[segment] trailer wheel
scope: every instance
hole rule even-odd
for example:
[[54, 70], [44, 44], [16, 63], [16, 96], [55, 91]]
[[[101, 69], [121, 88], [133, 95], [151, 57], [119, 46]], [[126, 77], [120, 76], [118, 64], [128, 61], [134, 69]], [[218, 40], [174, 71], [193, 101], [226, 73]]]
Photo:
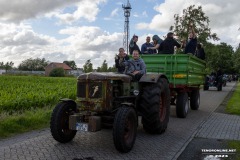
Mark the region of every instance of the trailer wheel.
[[198, 110], [200, 103], [200, 94], [198, 89], [194, 90], [193, 89], [190, 95], [190, 106], [192, 110]]
[[187, 116], [189, 109], [188, 96], [187, 92], [179, 92], [177, 96], [176, 109], [176, 111], [177, 117], [181, 118], [185, 118]]
[[208, 85], [204, 85], [203, 90], [209, 90], [209, 86]]
[[166, 129], [168, 124], [170, 112], [170, 92], [167, 80], [164, 78], [160, 78], [158, 83], [156, 84], [147, 84], [143, 87], [142, 94], [140, 100], [140, 111], [142, 115], [142, 119], [143, 129], [147, 132], [152, 134], [157, 133], [161, 133], [165, 132]]
[[205, 80], [204, 87], [203, 85], [203, 90], [209, 90], [209, 84], [208, 86], [209, 82], [209, 77], [206, 77]]
[[217, 85], [217, 89], [218, 91], [222, 91], [222, 83], [219, 82]]
[[137, 130], [137, 116], [135, 111], [132, 107], [128, 107], [125, 105], [121, 105], [116, 114], [114, 119], [113, 130], [113, 139], [115, 147], [119, 152], [125, 153], [129, 152], [132, 148], [135, 142]]
[[52, 135], [55, 140], [61, 143], [66, 143], [72, 140], [75, 136], [77, 131], [75, 130], [70, 130], [69, 127], [69, 116], [74, 113], [76, 112], [76, 105], [72, 102], [60, 102], [60, 103], [56, 105], [51, 116], [50, 126], [51, 132]]

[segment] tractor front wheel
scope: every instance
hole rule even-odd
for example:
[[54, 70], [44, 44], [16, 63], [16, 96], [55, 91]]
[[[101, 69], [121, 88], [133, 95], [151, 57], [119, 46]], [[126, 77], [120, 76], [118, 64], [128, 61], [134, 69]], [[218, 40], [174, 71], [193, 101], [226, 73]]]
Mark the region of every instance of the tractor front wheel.
[[125, 153], [129, 152], [132, 148], [135, 142], [137, 130], [137, 116], [136, 112], [132, 107], [124, 105], [121, 105], [116, 114], [114, 119], [113, 130], [113, 139], [115, 147], [119, 152]]
[[56, 105], [51, 116], [50, 126], [51, 132], [52, 135], [55, 140], [61, 143], [66, 143], [72, 140], [75, 136], [77, 131], [75, 130], [70, 130], [69, 127], [69, 116], [76, 112], [76, 104], [72, 102], [60, 102], [60, 103]]

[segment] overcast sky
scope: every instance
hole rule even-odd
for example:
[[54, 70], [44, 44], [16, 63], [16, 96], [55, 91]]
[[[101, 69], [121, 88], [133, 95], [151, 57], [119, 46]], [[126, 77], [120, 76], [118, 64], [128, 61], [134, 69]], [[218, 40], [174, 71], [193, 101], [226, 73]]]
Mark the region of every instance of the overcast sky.
[[[107, 60], [109, 66], [114, 65], [114, 56], [118, 52], [118, 48], [122, 47], [124, 26], [124, 18], [122, 4], [126, 4], [127, 0], [56, 0], [0, 0], [0, 62], [4, 62], [13, 61], [16, 68], [23, 60], [31, 58], [44, 58], [49, 61], [54, 62], [62, 62], [66, 60], [74, 60], [78, 67], [82, 67], [86, 60], [91, 59], [94, 69], [101, 65], [104, 59]], [[169, 27], [174, 24], [173, 14], [181, 14], [183, 10], [193, 4], [202, 6], [204, 11], [210, 20], [210, 28], [221, 38], [220, 42], [224, 42], [236, 48], [240, 41], [240, 33], [239, 29], [240, 12], [239, 8], [240, 4], [240, 0], [164, 0], [129, 0], [132, 7], [130, 21], [130, 35], [137, 34], [139, 37], [138, 45], [141, 46], [145, 41], [146, 36], [156, 34], [162, 37], [169, 31]]]

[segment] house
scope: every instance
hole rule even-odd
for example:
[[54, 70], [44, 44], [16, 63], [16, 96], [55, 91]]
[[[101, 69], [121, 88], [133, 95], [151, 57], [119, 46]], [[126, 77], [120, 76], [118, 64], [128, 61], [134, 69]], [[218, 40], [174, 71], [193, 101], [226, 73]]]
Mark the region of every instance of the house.
[[6, 72], [6, 70], [0, 69], [0, 75]]
[[49, 76], [50, 73], [53, 69], [58, 68], [63, 68], [65, 72], [66, 75], [68, 75], [72, 69], [72, 68], [68, 66], [68, 65], [64, 63], [53, 62], [51, 63], [45, 67], [45, 75], [48, 76]]

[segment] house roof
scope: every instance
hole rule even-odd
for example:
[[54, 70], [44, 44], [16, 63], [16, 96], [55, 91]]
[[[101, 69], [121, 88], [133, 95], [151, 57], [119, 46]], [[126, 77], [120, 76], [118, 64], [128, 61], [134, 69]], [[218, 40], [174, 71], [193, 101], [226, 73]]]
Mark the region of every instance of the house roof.
[[72, 70], [72, 68], [68, 66], [68, 65], [64, 63], [53, 62], [51, 63], [47, 66], [47, 67], [51, 65], [53, 65], [57, 68], [63, 68], [65, 70]]

